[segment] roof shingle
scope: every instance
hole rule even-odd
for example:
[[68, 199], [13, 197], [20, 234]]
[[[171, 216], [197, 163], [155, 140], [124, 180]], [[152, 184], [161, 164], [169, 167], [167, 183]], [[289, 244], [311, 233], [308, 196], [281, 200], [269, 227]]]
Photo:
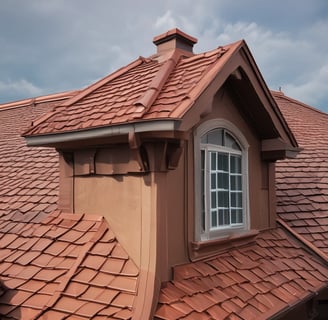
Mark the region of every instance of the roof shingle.
[[[20, 233], [12, 234], [9, 230], [5, 233], [0, 229], [0, 239], [7, 238], [6, 243], [17, 243], [9, 248], [6, 244], [6, 253], [1, 260], [3, 268], [1, 272], [3, 284], [8, 288], [0, 303], [0, 313], [3, 319], [20, 319], [19, 314], [26, 314], [25, 319], [51, 316], [55, 312], [64, 317], [74, 316], [89, 319], [111, 306], [115, 306], [116, 310], [112, 315], [112, 319], [122, 319], [122, 313], [128, 319], [137, 291], [139, 270], [120, 246], [120, 254], [115, 253], [115, 249], [119, 244], [109, 228], [105, 220], [96, 216], [80, 215], [78, 221], [74, 215], [55, 212], [42, 222], [26, 222], [19, 220], [10, 220], [28, 225], [33, 231], [27, 237]], [[38, 245], [33, 247], [28, 251], [20, 249], [32, 238]], [[112, 249], [108, 256], [98, 249], [107, 245]], [[77, 254], [73, 257], [62, 254], [69, 247]], [[85, 241], [77, 243], [74, 240], [83, 236]], [[47, 226], [47, 232], [38, 232], [43, 226]], [[8, 217], [4, 216], [0, 219], [1, 222], [7, 221]], [[33, 312], [33, 317], [28, 316], [27, 312]], [[84, 231], [87, 223], [89, 226], [88, 231]], [[134, 271], [128, 274], [125, 269]], [[83, 228], [78, 227], [81, 222]]]
[[319, 291], [327, 285], [328, 272], [321, 261], [316, 259], [289, 237], [283, 230], [278, 228], [261, 232], [254, 241], [243, 247], [224, 252], [214, 257], [202, 261], [174, 267], [174, 280], [165, 284], [161, 291], [158, 308], [155, 315], [159, 319], [186, 319], [194, 317], [194, 319], [230, 319], [234, 318], [243, 319], [266, 319], [286, 308]]
[[327, 210], [328, 190], [328, 133], [328, 114], [322, 112], [300, 102], [290, 98], [279, 92], [273, 92], [274, 97], [289, 126], [292, 130], [302, 150], [296, 158], [280, 161], [276, 165], [277, 207], [277, 212], [280, 218], [312, 244], [328, 255], [328, 214]]

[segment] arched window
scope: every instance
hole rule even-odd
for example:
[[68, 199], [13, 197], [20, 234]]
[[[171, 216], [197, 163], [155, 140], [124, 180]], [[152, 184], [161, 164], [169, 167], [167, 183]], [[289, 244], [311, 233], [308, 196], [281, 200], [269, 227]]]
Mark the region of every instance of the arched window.
[[196, 231], [198, 240], [205, 240], [225, 235], [233, 230], [242, 229], [246, 229], [248, 225], [248, 212], [247, 151], [247, 142], [238, 129], [234, 127], [230, 122], [217, 120], [203, 125], [197, 130], [195, 147], [196, 167], [196, 220]]

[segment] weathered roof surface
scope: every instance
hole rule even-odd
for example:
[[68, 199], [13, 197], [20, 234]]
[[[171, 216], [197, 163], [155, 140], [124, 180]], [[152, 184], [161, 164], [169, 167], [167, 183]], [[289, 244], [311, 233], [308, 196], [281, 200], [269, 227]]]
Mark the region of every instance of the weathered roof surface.
[[24, 140], [20, 135], [35, 118], [50, 110], [54, 106], [76, 93], [70, 92], [21, 101], [0, 105], [0, 271], [1, 279], [0, 296], [0, 319], [61, 319], [65, 318], [89, 319], [96, 314], [98, 319], [129, 319], [137, 287], [138, 270], [118, 242], [104, 219], [96, 216], [58, 213], [57, 209], [58, 191], [58, 154], [53, 148], [27, 148]]
[[68, 214], [54, 212], [40, 222], [28, 221], [27, 216], [14, 213], [0, 218], [0, 273], [7, 290], [1, 298], [0, 305], [1, 319], [67, 319], [74, 315], [74, 319], [90, 319], [96, 316], [100, 319], [129, 319], [137, 290], [138, 270], [116, 239], [104, 218], [90, 215]]
[[218, 48], [212, 51], [188, 57], [178, 54], [174, 54], [167, 60], [160, 62], [154, 58], [140, 58], [135, 61], [84, 90], [79, 94], [56, 108], [41, 119], [28, 131], [25, 135], [42, 135], [58, 133], [80, 131], [82, 130], [143, 121], [167, 119], [177, 119], [182, 117], [192, 105], [194, 101], [212, 79], [208, 74], [213, 73], [213, 67], [224, 63], [222, 57], [232, 54], [242, 45], [242, 41], [230, 45]]
[[278, 162], [276, 167], [277, 199], [277, 211], [280, 217], [291, 227], [302, 236], [328, 255], [328, 209], [327, 205], [328, 201], [328, 114], [322, 112], [300, 102], [290, 98], [279, 92], [273, 92], [274, 97], [287, 122], [294, 134], [302, 150], [296, 158]]
[[21, 136], [22, 132], [28, 128], [33, 120], [47, 112], [53, 108], [53, 106], [72, 96], [75, 92], [68, 92], [61, 94], [57, 94], [0, 105], [0, 212], [0, 216], [7, 214], [12, 211], [37, 215], [48, 214], [57, 208], [58, 188], [58, 159], [57, 152], [51, 148], [28, 148], [25, 141]]
[[212, 258], [180, 266], [175, 267], [173, 273], [174, 280], [165, 284], [161, 290], [158, 308], [155, 315], [158, 319], [231, 319], [255, 320], [267, 319], [310, 297], [328, 284], [328, 270], [321, 262], [296, 243], [280, 228], [272, 230], [264, 231], [259, 234], [254, 242], [223, 252]]

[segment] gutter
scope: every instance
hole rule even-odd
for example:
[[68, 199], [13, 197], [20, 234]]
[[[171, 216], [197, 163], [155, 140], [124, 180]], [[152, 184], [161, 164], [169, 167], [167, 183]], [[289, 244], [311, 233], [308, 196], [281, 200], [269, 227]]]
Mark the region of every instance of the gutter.
[[83, 140], [88, 140], [100, 138], [107, 138], [115, 136], [129, 134], [134, 133], [151, 132], [168, 131], [172, 131], [177, 130], [181, 122], [177, 120], [160, 120], [158, 121], [140, 122], [131, 124], [113, 125], [115, 126], [97, 128], [80, 131], [60, 133], [49, 134], [45, 135], [38, 135], [24, 136], [25, 139], [28, 146], [49, 146], [62, 143], [69, 142], [75, 142]]

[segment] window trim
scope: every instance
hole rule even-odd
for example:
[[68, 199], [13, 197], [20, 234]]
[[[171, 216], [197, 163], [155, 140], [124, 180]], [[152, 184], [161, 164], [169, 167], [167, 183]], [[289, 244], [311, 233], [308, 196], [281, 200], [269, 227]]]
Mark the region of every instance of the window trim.
[[[194, 132], [194, 168], [195, 186], [194, 190], [195, 194], [195, 229], [194, 241], [203, 241], [217, 239], [238, 232], [249, 230], [249, 192], [248, 169], [248, 153], [249, 145], [246, 139], [242, 133], [234, 124], [227, 120], [223, 119], [212, 119], [201, 124]], [[243, 186], [242, 190], [243, 194], [244, 222], [242, 225], [234, 226], [230, 226], [219, 228], [216, 230], [212, 230], [206, 229], [204, 233], [202, 230], [202, 201], [201, 192], [201, 137], [205, 134], [214, 129], [224, 129], [238, 142], [241, 148], [242, 162], [242, 168]]]

